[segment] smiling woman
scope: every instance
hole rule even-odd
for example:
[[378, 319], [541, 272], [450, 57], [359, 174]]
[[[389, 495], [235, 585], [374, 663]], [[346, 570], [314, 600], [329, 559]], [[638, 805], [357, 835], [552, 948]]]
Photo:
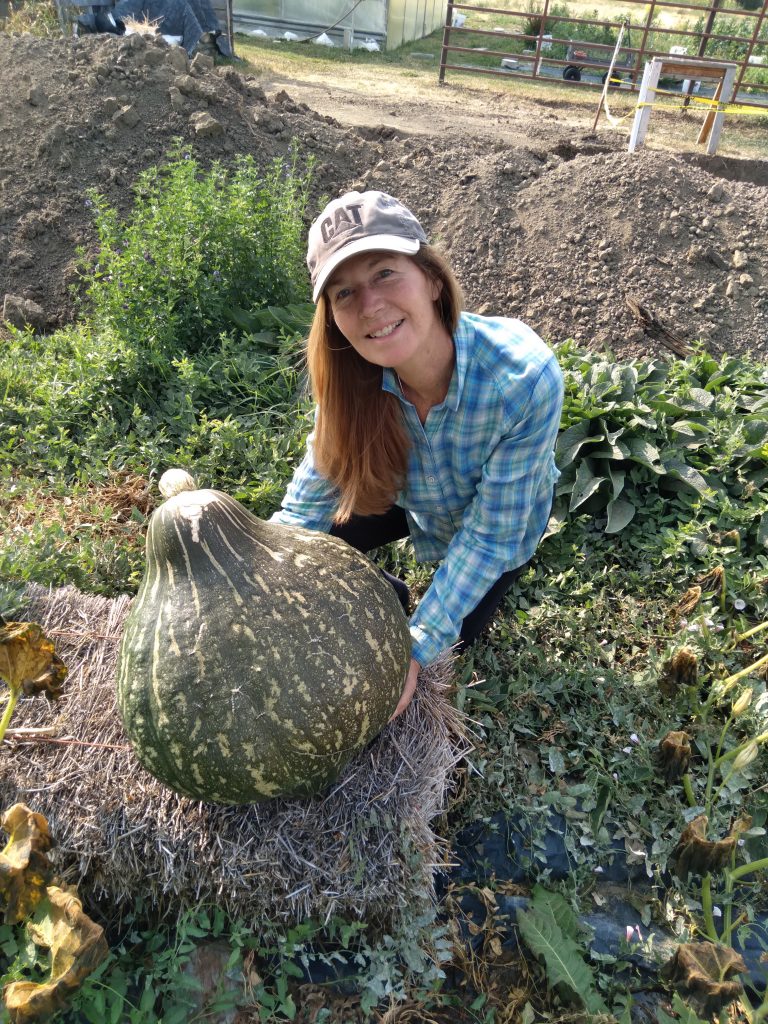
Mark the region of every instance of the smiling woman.
[[[419, 669], [457, 642], [471, 644], [490, 620], [509, 586], [532, 556], [546, 526], [557, 472], [552, 455], [562, 406], [563, 379], [553, 353], [530, 327], [517, 320], [461, 312], [461, 290], [447, 262], [431, 247], [417, 218], [392, 196], [374, 191], [349, 193], [330, 203], [309, 229], [308, 261], [317, 308], [308, 342], [308, 359], [316, 410], [315, 429], [275, 520], [333, 533], [363, 552], [410, 535], [419, 561], [441, 561], [432, 582], [410, 620], [413, 661], [396, 715], [406, 707], [415, 690]], [[405, 609], [410, 601], [405, 584], [390, 577]]]

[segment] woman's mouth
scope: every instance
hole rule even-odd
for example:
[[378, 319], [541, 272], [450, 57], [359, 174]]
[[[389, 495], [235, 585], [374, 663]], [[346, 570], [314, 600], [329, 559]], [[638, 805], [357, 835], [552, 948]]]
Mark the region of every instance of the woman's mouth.
[[404, 321], [404, 319], [400, 319], [374, 332], [368, 333], [368, 338], [377, 339], [385, 338], [392, 334]]

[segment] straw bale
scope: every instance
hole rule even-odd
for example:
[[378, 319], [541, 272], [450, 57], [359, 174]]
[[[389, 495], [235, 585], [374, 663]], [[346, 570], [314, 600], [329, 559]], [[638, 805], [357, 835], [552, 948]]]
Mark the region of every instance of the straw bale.
[[113, 599], [83, 594], [71, 586], [53, 591], [29, 584], [25, 618], [42, 624], [69, 670], [64, 696], [53, 706], [40, 697], [21, 700], [12, 724], [12, 736], [0, 749], [0, 809], [21, 800], [47, 817], [57, 844], [54, 862], [66, 881], [77, 884], [82, 895], [108, 899], [115, 906], [134, 904], [138, 897], [168, 914], [202, 903], [215, 903], [235, 915], [293, 922], [312, 916], [324, 920], [336, 912], [390, 924], [406, 906], [431, 899], [434, 868], [445, 862], [446, 852], [430, 824], [445, 809], [456, 768], [469, 747], [462, 720], [445, 695], [454, 670], [448, 657], [422, 673], [417, 697], [404, 715], [388, 726], [348, 767], [330, 792], [310, 800], [276, 800], [256, 805], [230, 807], [197, 802], [171, 792], [140, 767], [125, 737], [116, 705], [115, 664], [122, 628], [131, 600], [127, 595]]

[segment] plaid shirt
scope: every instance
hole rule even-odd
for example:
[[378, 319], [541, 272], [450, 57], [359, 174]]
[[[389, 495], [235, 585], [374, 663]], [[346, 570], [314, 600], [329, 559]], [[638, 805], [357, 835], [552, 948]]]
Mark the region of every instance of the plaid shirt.
[[[406, 483], [396, 502], [405, 509], [416, 556], [419, 561], [442, 561], [410, 621], [414, 658], [424, 666], [457, 641], [462, 623], [503, 573], [523, 565], [533, 554], [547, 523], [557, 471], [552, 453], [559, 426], [563, 392], [562, 375], [554, 355], [533, 330], [520, 321], [462, 313], [454, 338], [457, 362], [445, 401], [431, 409], [423, 426], [413, 405], [403, 397], [394, 371], [384, 368], [381, 387], [399, 397], [411, 442]], [[293, 477], [282, 506], [271, 520], [328, 532], [338, 501], [335, 490], [313, 467], [311, 435], [305, 458]]]

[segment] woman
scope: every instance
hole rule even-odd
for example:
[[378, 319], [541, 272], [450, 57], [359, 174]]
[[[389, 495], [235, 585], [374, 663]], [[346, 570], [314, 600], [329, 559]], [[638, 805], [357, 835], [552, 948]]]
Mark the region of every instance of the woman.
[[[461, 313], [461, 291], [447, 264], [428, 243], [420, 223], [406, 207], [384, 192], [351, 192], [330, 203], [309, 230], [308, 261], [316, 310], [308, 341], [308, 362], [316, 409], [315, 429], [275, 520], [333, 533], [364, 552], [410, 534], [417, 559], [441, 561], [432, 581], [410, 620], [412, 659], [403, 693], [393, 718], [402, 712], [414, 694], [419, 670], [458, 641], [470, 645], [489, 621], [509, 586], [532, 556], [548, 521], [556, 472], [553, 455], [562, 404], [563, 379], [554, 355], [534, 332], [520, 321]], [[408, 592], [400, 581], [392, 580], [405, 607]]]

